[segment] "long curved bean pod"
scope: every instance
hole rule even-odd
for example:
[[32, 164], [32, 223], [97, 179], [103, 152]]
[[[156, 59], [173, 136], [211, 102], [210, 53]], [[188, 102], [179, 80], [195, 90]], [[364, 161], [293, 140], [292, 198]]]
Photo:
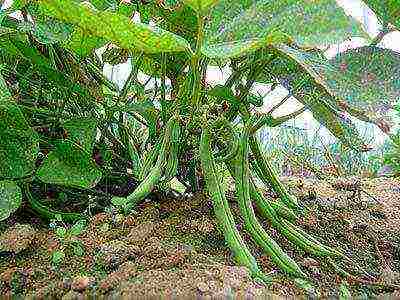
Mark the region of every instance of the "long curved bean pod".
[[254, 277], [258, 277], [265, 281], [271, 281], [268, 277], [264, 275], [258, 266], [255, 259], [250, 252], [239, 233], [235, 225], [233, 217], [218, 175], [214, 159], [211, 152], [210, 141], [210, 135], [208, 129], [204, 128], [201, 136], [200, 147], [200, 154], [201, 164], [204, 174], [207, 188], [213, 202], [214, 211], [219, 224], [220, 224], [225, 239], [230, 248], [233, 252], [238, 263], [249, 268]]
[[178, 121], [179, 120], [174, 119], [174, 122], [171, 134], [170, 146], [167, 164], [166, 165], [164, 174], [165, 180], [166, 181], [168, 181], [172, 179], [176, 174], [178, 169], [179, 159], [179, 153], [181, 134], [181, 127]]
[[255, 157], [257, 165], [258, 165], [261, 177], [260, 179], [266, 184], [271, 186], [276, 193], [277, 193], [279, 197], [287, 206], [291, 208], [298, 209], [298, 203], [297, 198], [289, 193], [284, 186], [280, 181], [273, 167], [269, 162], [262, 154], [259, 147], [257, 140], [252, 136], [249, 140], [252, 153]]
[[282, 249], [267, 233], [257, 219], [251, 203], [250, 192], [250, 182], [248, 156], [249, 149], [248, 145], [249, 135], [247, 128], [244, 129], [240, 138], [239, 151], [235, 167], [235, 181], [238, 198], [239, 208], [244, 219], [246, 229], [255, 241], [271, 258], [274, 263], [283, 271], [295, 277], [303, 278], [307, 277], [299, 267], [296, 262], [285, 253]]
[[164, 170], [166, 159], [168, 155], [170, 149], [171, 135], [175, 121], [172, 117], [167, 123], [160, 152], [157, 159], [156, 164], [152, 168], [150, 172], [146, 177], [133, 192], [132, 194], [131, 194], [121, 201], [121, 198], [117, 197], [112, 199], [113, 204], [120, 206], [123, 206], [123, 208], [126, 213], [133, 209], [137, 205], [139, 201], [143, 200], [152, 190], [156, 184], [160, 181]]
[[284, 204], [279, 201], [275, 201], [271, 202], [272, 209], [274, 209], [278, 216], [287, 220], [291, 222], [295, 222], [298, 218], [298, 216], [294, 213], [292, 209], [289, 208]]
[[313, 255], [321, 257], [329, 256], [330, 257], [340, 257], [343, 255], [336, 250], [324, 245], [318, 241], [298, 227], [292, 224], [288, 221], [284, 219], [278, 217], [275, 211], [271, 205], [261, 194], [255, 187], [254, 183], [251, 182], [250, 189], [251, 196], [263, 217], [267, 218], [271, 222], [272, 226], [278, 230], [282, 235], [305, 251]]

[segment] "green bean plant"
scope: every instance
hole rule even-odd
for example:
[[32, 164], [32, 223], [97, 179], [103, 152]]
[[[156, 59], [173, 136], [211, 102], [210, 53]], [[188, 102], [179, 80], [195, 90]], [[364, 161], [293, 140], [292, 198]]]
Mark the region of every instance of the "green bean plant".
[[[350, 120], [349, 115], [377, 125], [386, 133], [391, 128], [386, 113], [398, 96], [400, 82], [399, 69], [400, 56], [393, 51], [377, 47], [358, 22], [347, 15], [334, 0], [309, 1], [215, 0], [127, 1], [15, 0], [12, 6], [0, 13], [0, 59], [1, 67], [0, 94], [0, 220], [4, 220], [19, 209], [23, 200], [27, 200], [30, 209], [49, 220], [61, 215], [64, 221], [73, 222], [90, 215], [91, 211], [112, 204], [124, 213], [130, 213], [147, 197], [152, 197], [171, 180], [178, 180], [191, 192], [206, 191], [212, 200], [216, 218], [226, 241], [238, 264], [248, 267], [254, 277], [268, 282], [272, 279], [263, 272], [236, 226], [237, 218], [242, 218], [246, 232], [279, 269], [294, 278], [305, 280], [308, 276], [271, 236], [259, 219], [267, 219], [271, 227], [291, 242], [293, 246], [322, 260], [331, 262], [340, 276], [352, 276], [339, 270], [335, 262], [347, 259], [342, 251], [323, 244], [295, 224], [301, 216], [301, 204], [282, 184], [267, 156], [263, 153], [256, 135], [261, 128], [278, 126], [307, 110], [348, 148], [363, 152], [368, 149]], [[301, 109], [285, 116], [275, 117], [271, 112], [257, 113], [256, 108], [263, 105], [264, 99], [256, 94], [253, 88], [256, 83], [284, 86], [303, 105]], [[400, 28], [398, 17], [400, 6], [394, 1], [385, 2], [369, 0], [365, 3], [370, 5], [385, 26]], [[346, 51], [328, 61], [321, 49], [343, 41], [351, 37], [361, 37], [371, 41], [371, 45]], [[102, 70], [106, 64], [116, 65], [129, 61], [132, 68], [123, 88], [118, 87], [104, 76]], [[233, 215], [220, 174], [225, 168], [233, 178], [240, 215]], [[206, 81], [208, 66], [228, 66], [232, 72], [226, 82], [213, 86]], [[281, 200], [275, 204], [263, 195], [259, 182], [272, 188]], [[20, 12], [20, 18], [13, 18], [9, 13]], [[121, 184], [128, 188], [120, 191]]]

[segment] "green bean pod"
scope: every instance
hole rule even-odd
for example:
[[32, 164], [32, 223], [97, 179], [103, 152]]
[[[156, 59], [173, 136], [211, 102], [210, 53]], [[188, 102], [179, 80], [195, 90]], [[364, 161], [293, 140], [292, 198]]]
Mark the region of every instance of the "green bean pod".
[[257, 141], [254, 137], [250, 137], [250, 145], [252, 152], [255, 157], [258, 168], [257, 170], [261, 173], [260, 178], [266, 185], [270, 185], [273, 189], [278, 195], [281, 200], [290, 208], [297, 209], [299, 208], [297, 198], [289, 193], [282, 183], [280, 181], [273, 167], [269, 162], [262, 154]]
[[[150, 173], [146, 177], [132, 193], [123, 202], [123, 208], [126, 213], [133, 209], [137, 205], [139, 201], [143, 200], [152, 190], [156, 184], [160, 181], [163, 173], [166, 160], [167, 159], [170, 147], [172, 130], [174, 126], [175, 119], [171, 118], [167, 123], [161, 147], [156, 163], [151, 169]], [[120, 202], [118, 197], [115, 197], [114, 203]]]
[[155, 163], [156, 161], [161, 148], [161, 144], [163, 143], [158, 142], [150, 151], [146, 153], [142, 166], [139, 177], [140, 180], [144, 180], [146, 177], [151, 171], [152, 167]]
[[178, 170], [179, 160], [179, 156], [181, 136], [181, 127], [178, 121], [179, 120], [174, 119], [174, 123], [172, 129], [171, 135], [170, 146], [167, 163], [165, 167], [164, 175], [165, 181], [169, 181], [170, 180], [174, 177], [176, 176]]
[[207, 188], [213, 202], [214, 211], [219, 224], [220, 224], [225, 240], [233, 252], [238, 263], [249, 268], [253, 276], [261, 278], [265, 281], [270, 281], [270, 279], [262, 273], [255, 259], [251, 254], [244, 241], [240, 235], [235, 225], [233, 216], [231, 211], [222, 186], [211, 150], [210, 143], [210, 134], [208, 128], [203, 128], [200, 143], [200, 154], [201, 164], [204, 174]]
[[238, 198], [239, 208], [244, 219], [246, 229], [255, 241], [271, 258], [274, 263], [284, 272], [295, 277], [306, 278], [306, 274], [300, 269], [296, 262], [285, 253], [282, 249], [267, 233], [257, 219], [251, 203], [250, 194], [250, 182], [248, 158], [248, 150], [249, 133], [247, 128], [245, 128], [242, 133], [239, 145], [239, 154], [235, 166], [235, 181]]
[[305, 251], [313, 255], [321, 257], [340, 257], [343, 255], [341, 253], [334, 249], [324, 245], [298, 227], [292, 224], [288, 221], [282, 218], [280, 218], [270, 203], [262, 195], [255, 187], [254, 183], [251, 183], [250, 190], [251, 196], [259, 210], [262, 215], [269, 220], [274, 228], [275, 228], [284, 236], [290, 241], [301, 248]]
[[298, 217], [294, 212], [294, 211], [286, 206], [286, 205], [279, 201], [275, 201], [271, 202], [272, 209], [274, 209], [278, 216], [283, 218], [291, 222], [295, 222], [298, 218]]

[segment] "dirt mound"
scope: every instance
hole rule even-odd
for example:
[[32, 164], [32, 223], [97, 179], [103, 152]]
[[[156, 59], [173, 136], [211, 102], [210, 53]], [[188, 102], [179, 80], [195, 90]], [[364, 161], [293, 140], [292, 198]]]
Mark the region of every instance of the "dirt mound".
[[[246, 268], [236, 266], [213, 217], [212, 205], [209, 199], [200, 194], [190, 198], [165, 200], [157, 203], [145, 202], [138, 208], [137, 213], [128, 216], [106, 213], [93, 216], [85, 230], [68, 242], [59, 239], [54, 231], [35, 225], [35, 241], [31, 239], [20, 251], [0, 251], [0, 294], [73, 299], [96, 296], [100, 298], [138, 298], [163, 296], [167, 297], [217, 299], [222, 298], [277, 298], [289, 295], [297, 297], [308, 293], [277, 271], [270, 259], [249, 241], [249, 246], [266, 273], [273, 273], [277, 276], [272, 286], [266, 286], [251, 279]], [[342, 249], [351, 261], [338, 262], [339, 267], [352, 271], [360, 278], [371, 281], [371, 276], [380, 283], [395, 286], [400, 283], [400, 230], [400, 182], [392, 179], [362, 180], [362, 189], [366, 192], [358, 193], [334, 187], [329, 183], [312, 180], [289, 179], [288, 183], [301, 200], [305, 215], [297, 224], [326, 244]], [[274, 238], [299, 264], [309, 276], [321, 297], [338, 297], [341, 280], [324, 261], [311, 257], [300, 250], [296, 249], [265, 222], [265, 226]], [[395, 289], [376, 288], [359, 282], [348, 282], [353, 296], [368, 297], [384, 293], [394, 298]], [[0, 228], [6, 228], [6, 238], [14, 228], [23, 228], [12, 220], [0, 224]], [[51, 253], [63, 249], [65, 257], [58, 266], [53, 263]], [[70, 243], [83, 245], [84, 251], [79, 256]], [[237, 208], [232, 200], [233, 211], [237, 214]], [[242, 225], [238, 222], [238, 228], [242, 231]]]

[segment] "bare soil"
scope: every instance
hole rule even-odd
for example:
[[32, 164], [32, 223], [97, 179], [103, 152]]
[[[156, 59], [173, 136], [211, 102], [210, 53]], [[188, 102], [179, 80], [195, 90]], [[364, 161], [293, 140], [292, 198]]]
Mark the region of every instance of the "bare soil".
[[[0, 251], [0, 295], [7, 297], [18, 295], [31, 299], [57, 298], [61, 299], [81, 299], [94, 296], [107, 299], [132, 299], [168, 297], [173, 298], [232, 299], [257, 298], [268, 299], [317, 297], [334, 299], [339, 297], [339, 286], [345, 281], [327, 262], [310, 256], [295, 247], [282, 237], [265, 222], [265, 226], [278, 243], [297, 261], [309, 276], [315, 290], [304, 290], [292, 280], [277, 270], [268, 257], [248, 240], [252, 251], [265, 272], [275, 275], [273, 285], [266, 286], [252, 279], [246, 268], [236, 266], [232, 256], [226, 245], [214, 219], [211, 201], [205, 195], [199, 194], [192, 197], [143, 202], [134, 214], [127, 216], [103, 213], [93, 216], [84, 232], [74, 239], [81, 241], [85, 249], [83, 256], [76, 255], [71, 249], [65, 249], [66, 257], [58, 267], [51, 262], [51, 252], [61, 249], [63, 245], [51, 229], [39, 220], [15, 217], [0, 224], [0, 243], [18, 240], [18, 246], [8, 251]], [[298, 195], [305, 214], [297, 224], [318, 239], [330, 246], [340, 248], [351, 260], [337, 261], [338, 266], [353, 274], [354, 278], [345, 280], [353, 297], [363, 299], [385, 297], [400, 298], [400, 276], [400, 180], [382, 178], [360, 180], [361, 193], [345, 190], [347, 181], [343, 180], [344, 189], [338, 184], [333, 187], [325, 182], [291, 177], [285, 180], [292, 191]], [[232, 197], [231, 205], [235, 216], [240, 215]], [[30, 229], [26, 227], [20, 227], [20, 223], [31, 224]], [[243, 229], [238, 216], [238, 228]], [[265, 192], [273, 199], [273, 193]], [[17, 228], [24, 228], [23, 234]]]

